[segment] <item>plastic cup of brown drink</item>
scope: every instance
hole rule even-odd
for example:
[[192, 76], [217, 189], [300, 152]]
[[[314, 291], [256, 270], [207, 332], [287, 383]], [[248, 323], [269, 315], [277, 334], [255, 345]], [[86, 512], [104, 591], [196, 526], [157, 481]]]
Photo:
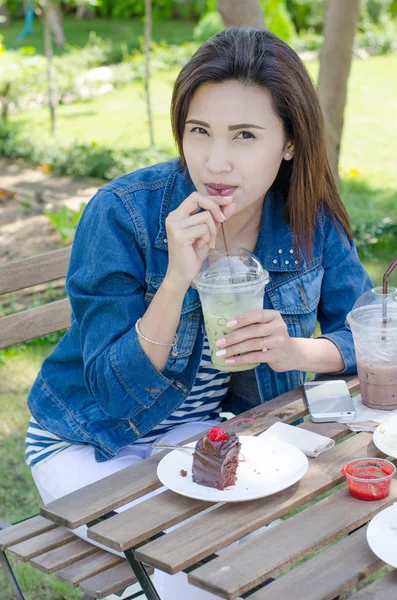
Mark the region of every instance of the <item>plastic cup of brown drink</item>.
[[361, 297], [347, 316], [347, 320], [352, 330], [355, 348], [360, 388], [363, 404], [370, 408], [385, 410], [392, 410], [397, 408], [397, 288], [388, 288], [386, 295], [382, 288], [378, 287], [371, 290]]

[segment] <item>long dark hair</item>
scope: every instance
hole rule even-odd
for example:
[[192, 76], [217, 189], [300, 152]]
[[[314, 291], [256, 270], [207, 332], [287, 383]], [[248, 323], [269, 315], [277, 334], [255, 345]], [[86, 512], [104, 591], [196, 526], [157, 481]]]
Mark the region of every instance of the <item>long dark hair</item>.
[[333, 218], [339, 222], [348, 236], [352, 237], [349, 217], [338, 192], [327, 157], [325, 127], [319, 101], [311, 79], [298, 55], [286, 44], [267, 30], [244, 27], [240, 28], [233, 27], [216, 34], [201, 46], [179, 74], [175, 84], [172, 98], [171, 113], [173, 132], [185, 168], [186, 165], [182, 146], [183, 134], [189, 106], [194, 93], [200, 85], [207, 82], [216, 83], [235, 80], [244, 84], [262, 87], [270, 93], [274, 111], [282, 121], [286, 140], [292, 140], [294, 147], [294, 157], [289, 161], [283, 160], [271, 189], [281, 190], [286, 200], [285, 217], [293, 229], [298, 246], [311, 250], [318, 209], [323, 205]]

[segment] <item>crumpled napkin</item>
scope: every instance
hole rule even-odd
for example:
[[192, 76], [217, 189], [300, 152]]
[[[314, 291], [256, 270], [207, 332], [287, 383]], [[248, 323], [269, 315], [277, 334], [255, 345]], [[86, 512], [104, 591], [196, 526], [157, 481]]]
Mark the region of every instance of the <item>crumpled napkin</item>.
[[346, 424], [350, 429], [355, 432], [365, 431], [372, 432], [385, 420], [397, 415], [397, 409], [393, 410], [387, 410], [387, 411], [368, 408], [362, 402], [361, 395], [359, 394], [353, 397], [353, 401], [356, 413], [356, 419]]
[[272, 437], [290, 444], [298, 448], [307, 456], [316, 457], [323, 452], [330, 449], [335, 445], [335, 440], [307, 430], [280, 422], [276, 422], [267, 430], [258, 436], [259, 438], [268, 439]]

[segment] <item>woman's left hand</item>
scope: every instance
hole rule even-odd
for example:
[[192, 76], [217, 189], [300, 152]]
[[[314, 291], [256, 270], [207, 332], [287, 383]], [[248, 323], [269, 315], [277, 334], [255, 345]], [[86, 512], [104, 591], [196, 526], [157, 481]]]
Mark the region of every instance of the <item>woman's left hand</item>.
[[298, 350], [295, 338], [290, 337], [285, 323], [280, 313], [274, 310], [260, 309], [242, 314], [226, 325], [234, 330], [217, 341], [218, 350], [217, 355], [225, 359], [226, 363], [234, 366], [255, 363], [267, 363], [274, 371], [282, 372], [298, 368]]

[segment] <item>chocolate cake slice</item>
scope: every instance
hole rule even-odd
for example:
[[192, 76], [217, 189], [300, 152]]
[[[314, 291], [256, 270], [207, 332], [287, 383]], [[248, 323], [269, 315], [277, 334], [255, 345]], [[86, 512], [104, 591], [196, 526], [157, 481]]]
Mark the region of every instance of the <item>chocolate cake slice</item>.
[[198, 484], [222, 490], [227, 487], [234, 485], [237, 479], [236, 475], [241, 444], [237, 436], [234, 432], [228, 433], [219, 427], [215, 426], [210, 429], [197, 443], [193, 456], [192, 473], [193, 481]]

